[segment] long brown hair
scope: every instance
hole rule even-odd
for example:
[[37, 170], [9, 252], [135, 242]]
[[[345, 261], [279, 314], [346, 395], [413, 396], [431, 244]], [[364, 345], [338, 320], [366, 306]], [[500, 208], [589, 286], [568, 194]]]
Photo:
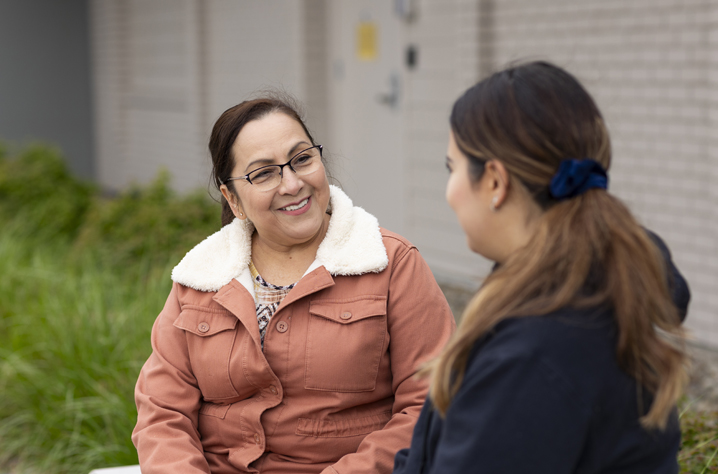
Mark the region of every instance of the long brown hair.
[[[619, 365], [654, 396], [650, 409], [640, 420], [646, 428], [664, 427], [670, 412], [681, 392], [685, 377], [683, 339], [678, 312], [671, 299], [667, 283], [665, 263], [659, 251], [622, 202], [603, 189], [592, 189], [571, 199], [554, 200], [548, 192], [549, 184], [562, 160], [591, 158], [608, 170], [611, 160], [610, 140], [604, 121], [592, 98], [572, 75], [547, 62], [531, 62], [498, 72], [469, 89], [454, 104], [450, 121], [458, 147], [469, 158], [471, 179], [478, 182], [487, 160], [499, 160], [509, 172], [511, 185], [525, 188], [543, 210], [530, 242], [489, 275], [466, 309], [456, 333], [443, 352], [429, 367], [432, 402], [444, 415], [462, 380], [472, 345], [505, 318], [547, 314], [560, 308], [605, 306], [612, 308], [618, 332], [616, 352]], [[670, 342], [659, 331], [675, 336]]]
[[[218, 190], [222, 184], [227, 183], [228, 188], [234, 193], [234, 186], [232, 181], [227, 181], [230, 177], [235, 165], [235, 161], [231, 149], [239, 133], [246, 124], [252, 121], [260, 119], [271, 113], [280, 112], [297, 121], [302, 127], [312, 145], [317, 145], [302, 118], [299, 107], [291, 96], [277, 92], [270, 92], [259, 98], [245, 101], [228, 109], [222, 113], [215, 123], [212, 130], [209, 143], [209, 148], [212, 160], [212, 181]], [[221, 196], [222, 211], [221, 218], [222, 226], [229, 224], [235, 217], [226, 199]]]

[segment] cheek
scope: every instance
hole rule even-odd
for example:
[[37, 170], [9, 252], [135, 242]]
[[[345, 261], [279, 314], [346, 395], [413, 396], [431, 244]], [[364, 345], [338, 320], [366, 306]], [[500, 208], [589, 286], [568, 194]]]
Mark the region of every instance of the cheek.
[[469, 183], [461, 180], [466, 176], [459, 176], [455, 173], [451, 175], [447, 184], [446, 195], [446, 200], [454, 212], [458, 221], [464, 232], [470, 247], [472, 251], [476, 252], [476, 242], [480, 237], [483, 217], [480, 206], [477, 205], [477, 196], [470, 190], [472, 189]]
[[329, 183], [326, 174], [323, 168], [321, 173], [317, 173], [318, 175], [316, 179], [311, 183], [315, 190], [315, 194], [319, 195], [320, 199], [325, 206], [325, 208], [328, 204], [330, 196]]
[[449, 179], [447, 183], [446, 194], [445, 193], [446, 200], [450, 207], [458, 214], [461, 206], [462, 201], [466, 198], [458, 180], [456, 174], [452, 174]]
[[264, 196], [258, 195], [253, 195], [247, 192], [240, 195], [238, 195], [238, 201], [246, 216], [252, 220], [261, 219], [262, 212], [267, 211], [272, 198], [268, 199]]
[[316, 176], [317, 174], [316, 180], [319, 188], [320, 187], [328, 187], [329, 184], [326, 169], [323, 163], [322, 164], [320, 169], [316, 171]]

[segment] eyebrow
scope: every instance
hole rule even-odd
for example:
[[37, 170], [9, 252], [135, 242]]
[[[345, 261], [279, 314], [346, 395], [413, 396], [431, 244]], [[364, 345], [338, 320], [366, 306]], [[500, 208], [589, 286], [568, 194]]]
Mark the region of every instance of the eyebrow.
[[[292, 147], [289, 151], [287, 155], [290, 158], [294, 156], [294, 155], [300, 147], [304, 145], [308, 145], [307, 149], [313, 145], [305, 141], [300, 141]], [[303, 151], [304, 149], [303, 147], [303, 149], [298, 151]]]
[[[253, 170], [257, 168], [256, 165], [270, 165], [275, 164], [273, 159], [269, 158], [260, 158], [250, 162], [245, 169], [245, 173], [249, 170]], [[287, 156], [290, 158], [294, 156], [294, 153], [304, 145], [307, 145], [307, 149], [313, 145], [303, 140], [298, 142], [288, 151]]]

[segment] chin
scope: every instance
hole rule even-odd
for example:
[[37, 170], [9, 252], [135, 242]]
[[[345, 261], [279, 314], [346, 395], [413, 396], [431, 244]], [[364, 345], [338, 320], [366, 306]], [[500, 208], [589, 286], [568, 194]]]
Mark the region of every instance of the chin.
[[474, 241], [467, 237], [467, 244], [469, 248], [472, 252], [492, 261], [496, 261], [495, 260], [489, 251], [488, 253], [486, 248], [479, 243]]
[[481, 255], [480, 248], [471, 238], [467, 236], [467, 245], [470, 250], [474, 253]]
[[300, 223], [296, 223], [286, 230], [286, 235], [295, 240], [302, 241], [311, 239], [320, 231], [323, 223], [322, 217], [312, 217]]

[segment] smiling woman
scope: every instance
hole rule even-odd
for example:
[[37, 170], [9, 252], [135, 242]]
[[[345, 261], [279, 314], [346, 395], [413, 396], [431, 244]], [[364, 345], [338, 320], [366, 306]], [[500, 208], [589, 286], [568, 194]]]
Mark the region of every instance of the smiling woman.
[[427, 383], [414, 378], [417, 367], [440, 351], [455, 326], [451, 312], [429, 269], [415, 247], [401, 237], [380, 227], [376, 219], [354, 204], [339, 188], [329, 185], [320, 146], [316, 144], [295, 109], [287, 101], [265, 98], [243, 102], [221, 114], [214, 127], [210, 141], [214, 182], [222, 193], [222, 229], [192, 249], [172, 272], [173, 289], [154, 326], [152, 336], [153, 352], [143, 368], [135, 390], [139, 418], [133, 435], [143, 472], [192, 473], [343, 473], [391, 473], [394, 454], [410, 442], [411, 433], [427, 392]]

